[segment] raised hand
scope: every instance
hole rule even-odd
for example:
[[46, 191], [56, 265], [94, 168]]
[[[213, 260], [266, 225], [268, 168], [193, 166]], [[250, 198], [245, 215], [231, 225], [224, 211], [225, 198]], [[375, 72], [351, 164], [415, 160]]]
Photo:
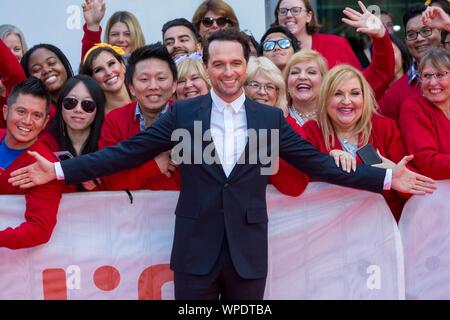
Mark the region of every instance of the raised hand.
[[31, 151], [28, 151], [28, 154], [34, 157], [38, 161], [30, 165], [19, 169], [11, 173], [11, 178], [7, 181], [14, 186], [18, 186], [23, 189], [30, 188], [38, 185], [42, 185], [56, 179], [56, 174], [54, 164], [43, 157], [39, 153]]
[[337, 167], [341, 167], [343, 171], [350, 173], [352, 169], [354, 173], [356, 170], [356, 159], [349, 153], [342, 150], [334, 149], [329, 152], [330, 156], [334, 158]]
[[413, 172], [409, 170], [406, 166], [407, 163], [413, 159], [413, 155], [411, 155], [403, 158], [394, 168], [392, 174], [392, 189], [396, 190], [400, 192], [414, 194], [419, 195], [423, 195], [427, 193], [432, 193], [436, 188], [434, 180], [422, 175]]
[[422, 14], [422, 23], [427, 26], [434, 29], [443, 29], [447, 31], [450, 31], [450, 18], [448, 14], [441, 8], [439, 7], [429, 6]]
[[347, 7], [343, 10], [344, 15], [348, 18], [342, 18], [342, 22], [343, 22], [352, 27], [357, 28], [356, 31], [359, 32], [364, 33], [373, 38], [382, 38], [385, 34], [386, 30], [380, 18], [368, 11], [364, 4], [360, 1], [357, 2], [363, 13], [361, 13], [351, 8]]
[[106, 10], [106, 6], [104, 0], [85, 0], [82, 6], [84, 18], [87, 26], [89, 30], [94, 31], [98, 31], [101, 21], [105, 14]]

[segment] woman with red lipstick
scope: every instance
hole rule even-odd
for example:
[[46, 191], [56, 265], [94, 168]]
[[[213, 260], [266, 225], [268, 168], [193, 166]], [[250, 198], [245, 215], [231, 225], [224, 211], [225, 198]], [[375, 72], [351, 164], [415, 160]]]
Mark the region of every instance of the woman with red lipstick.
[[91, 48], [86, 54], [84, 58], [83, 63], [80, 69], [80, 74], [84, 74], [90, 76], [95, 79], [100, 86], [104, 93], [106, 98], [105, 111], [105, 115], [111, 111], [118, 108], [131, 103], [131, 98], [125, 82], [125, 63], [122, 56], [124, 53], [120, 48], [103, 43], [104, 44], [98, 44]]
[[414, 154], [413, 162], [416, 168], [422, 173], [436, 180], [450, 179], [450, 78], [449, 74], [450, 70], [450, 53], [441, 48], [431, 48], [424, 56], [421, 60], [419, 67], [420, 76], [423, 95], [418, 97], [410, 97], [402, 105], [399, 124], [403, 135], [406, 147], [409, 153]]
[[205, 69], [203, 63], [201, 55], [197, 53], [180, 57], [175, 61], [177, 66], [178, 76], [176, 88], [176, 98], [179, 100], [187, 99], [207, 94], [209, 92], [211, 85]]
[[[382, 168], [391, 168], [405, 156], [406, 152], [400, 132], [393, 120], [378, 115], [375, 110], [376, 104], [373, 92], [363, 75], [356, 69], [347, 65], [333, 67], [324, 78], [320, 91], [318, 105], [319, 103], [318, 121], [308, 121], [303, 127], [306, 139], [323, 152], [331, 154], [336, 160], [336, 164], [346, 167], [347, 171], [356, 170], [356, 164], [361, 162], [357, 156], [356, 151], [369, 143], [376, 149], [383, 158]], [[400, 198], [397, 192], [391, 190], [383, 192], [383, 194], [396, 219], [399, 219], [404, 203], [404, 199]], [[350, 159], [351, 165], [348, 164]]]

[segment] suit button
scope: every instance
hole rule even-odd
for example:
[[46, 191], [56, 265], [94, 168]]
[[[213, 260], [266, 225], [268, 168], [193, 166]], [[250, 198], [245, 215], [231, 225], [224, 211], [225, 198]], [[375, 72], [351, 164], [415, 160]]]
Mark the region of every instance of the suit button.
[[228, 188], [229, 186], [228, 182], [227, 184], [226, 182], [224, 185], [224, 188]]

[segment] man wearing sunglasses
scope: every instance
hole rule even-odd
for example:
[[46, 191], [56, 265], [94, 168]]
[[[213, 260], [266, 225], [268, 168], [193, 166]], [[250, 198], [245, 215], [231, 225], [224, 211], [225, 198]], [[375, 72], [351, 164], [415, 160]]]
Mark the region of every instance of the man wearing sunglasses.
[[[291, 165], [315, 178], [342, 185], [380, 193], [385, 189], [393, 188], [399, 191], [420, 194], [433, 191], [435, 187], [432, 180], [408, 170], [405, 165], [408, 160], [403, 160], [393, 169], [386, 170], [363, 165], [354, 172], [346, 173], [336, 166], [332, 157], [320, 152], [298, 135], [285, 120], [281, 109], [260, 104], [246, 98], [243, 87], [245, 82], [249, 51], [246, 38], [237, 30], [231, 29], [215, 32], [205, 46], [203, 56], [212, 87], [210, 94], [175, 102], [171, 109], [160, 117], [153, 126], [116, 146], [59, 163], [53, 164], [36, 155], [37, 163], [12, 173], [10, 183], [30, 187], [56, 179], [66, 179], [69, 183], [87, 180], [139, 165], [163, 151], [169, 150], [180, 143], [186, 147], [194, 146], [193, 154], [197, 154], [195, 145], [202, 152], [199, 159], [194, 155], [180, 164], [181, 188], [177, 205], [173, 247], [171, 258], [171, 267], [174, 271], [175, 299], [228, 299], [263, 299], [268, 266], [268, 220], [266, 198], [266, 189], [268, 181], [267, 165], [256, 154], [261, 152], [260, 148], [266, 148], [278, 154]], [[250, 146], [246, 137], [252, 133], [258, 141]], [[270, 130], [274, 130], [278, 133], [264, 142]], [[214, 150], [211, 150], [211, 140], [208, 135], [214, 140]], [[208, 156], [215, 154], [212, 165]], [[195, 131], [201, 125], [201, 132]]]
[[62, 188], [60, 183], [50, 182], [46, 184], [28, 189], [21, 189], [10, 185], [7, 180], [11, 172], [19, 168], [34, 162], [33, 158], [26, 151], [36, 151], [50, 161], [56, 161], [51, 151], [42, 143], [37, 138], [49, 120], [50, 98], [42, 82], [36, 78], [32, 77], [15, 86], [7, 100], [7, 105], [3, 105], [3, 115], [7, 125], [7, 129], [0, 129], [0, 194], [18, 194], [25, 195], [26, 203], [25, 222], [14, 228], [6, 228], [0, 232], [0, 247], [6, 247], [12, 249], [28, 248], [45, 243], [49, 240], [56, 222], [56, 217], [61, 197]]
[[405, 40], [408, 50], [413, 59], [413, 63], [407, 73], [393, 84], [386, 92], [384, 96], [379, 103], [380, 109], [382, 114], [393, 119], [398, 122], [400, 114], [400, 110], [401, 106], [408, 96], [420, 96], [422, 92], [420, 85], [420, 78], [417, 65], [420, 60], [431, 47], [440, 47], [440, 30], [431, 28], [425, 25], [421, 16], [425, 12], [427, 7], [424, 5], [416, 5], [408, 10], [403, 17], [406, 35]]

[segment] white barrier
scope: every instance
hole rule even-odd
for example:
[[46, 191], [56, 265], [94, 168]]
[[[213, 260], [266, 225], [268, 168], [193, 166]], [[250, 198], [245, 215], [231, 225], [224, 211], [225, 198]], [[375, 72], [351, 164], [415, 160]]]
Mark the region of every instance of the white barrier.
[[406, 299], [450, 299], [450, 205], [448, 201], [450, 194], [450, 180], [443, 181], [437, 181], [437, 190], [431, 195], [412, 197], [406, 204], [399, 222], [399, 226], [404, 244], [406, 287]]
[[[164, 192], [139, 191], [133, 193], [133, 205], [125, 192], [111, 192], [72, 194], [63, 195], [56, 227], [49, 243], [35, 248], [18, 250], [0, 249], [0, 299], [173, 299], [173, 276], [168, 266], [173, 235], [174, 213], [178, 192]], [[390, 212], [381, 195], [319, 183], [311, 183], [303, 196], [295, 198], [283, 196], [269, 186], [267, 195], [269, 214], [269, 270], [265, 299], [404, 299], [404, 274], [400, 235]], [[0, 196], [0, 229], [10, 226], [17, 226], [23, 221], [24, 201], [23, 196]]]

